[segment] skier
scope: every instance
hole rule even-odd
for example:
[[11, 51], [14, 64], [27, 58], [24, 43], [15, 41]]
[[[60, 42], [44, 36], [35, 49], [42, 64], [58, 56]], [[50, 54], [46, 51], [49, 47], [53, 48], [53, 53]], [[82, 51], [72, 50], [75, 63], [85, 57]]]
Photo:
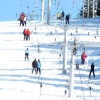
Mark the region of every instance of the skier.
[[73, 54], [75, 55], [77, 51], [77, 46], [76, 41], [77, 41], [75, 37], [74, 38], [74, 43]]
[[59, 11], [57, 14], [57, 20], [60, 20], [61, 18]]
[[26, 29], [23, 30], [24, 40], [26, 40]]
[[27, 19], [26, 16], [24, 16], [24, 24], [26, 27], [26, 23]]
[[94, 69], [95, 67], [93, 63], [92, 62], [91, 67], [89, 75], [89, 79], [90, 78], [92, 71], [93, 73], [94, 78], [95, 76]]
[[82, 62], [80, 63], [84, 65], [85, 63], [85, 58], [87, 57], [84, 51], [81, 56], [81, 57]]
[[39, 75], [41, 75], [41, 63], [40, 59], [38, 59], [37, 64], [37, 75], [39, 70]]
[[29, 50], [28, 47], [25, 51], [25, 61], [26, 59], [29, 60], [29, 56], [28, 58], [29, 54]]
[[69, 24], [69, 15], [66, 15], [65, 20], [66, 20], [66, 24]]
[[26, 31], [26, 40], [30, 40], [30, 30], [28, 28]]
[[24, 26], [24, 20], [25, 14], [22, 12], [20, 16], [20, 27], [21, 25]]
[[32, 75], [34, 71], [35, 69], [35, 74], [37, 74], [37, 62], [35, 58], [34, 61], [32, 63]]
[[64, 21], [64, 14], [65, 16], [64, 12], [64, 10], [61, 14], [61, 21]]

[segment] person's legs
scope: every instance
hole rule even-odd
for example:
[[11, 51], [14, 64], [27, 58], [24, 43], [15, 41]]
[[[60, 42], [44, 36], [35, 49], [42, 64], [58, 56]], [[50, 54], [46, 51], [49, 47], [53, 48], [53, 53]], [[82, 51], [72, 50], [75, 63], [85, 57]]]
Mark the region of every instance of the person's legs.
[[68, 19], [68, 23], [69, 25], [69, 21]]
[[41, 69], [39, 67], [39, 74], [41, 74]]
[[32, 75], [33, 73], [35, 68], [33, 66], [32, 71]]
[[95, 78], [95, 74], [93, 69], [93, 75]]
[[26, 37], [26, 36], [24, 33], [24, 41]]
[[35, 74], [37, 74], [37, 72], [38, 68], [36, 66], [35, 70]]
[[26, 61], [26, 56], [27, 56], [25, 53], [25, 59]]
[[66, 23], [67, 25], [67, 21], [66, 19]]
[[90, 79], [91, 73], [92, 71], [90, 69], [89, 77]]
[[29, 60], [29, 59], [28, 55], [30, 54], [27, 54], [27, 60]]

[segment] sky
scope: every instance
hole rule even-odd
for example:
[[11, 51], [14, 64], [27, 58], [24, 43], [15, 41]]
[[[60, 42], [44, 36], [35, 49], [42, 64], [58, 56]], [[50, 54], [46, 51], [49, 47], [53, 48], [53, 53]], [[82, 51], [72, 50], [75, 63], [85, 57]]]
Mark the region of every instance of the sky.
[[[39, 1], [41, 0], [35, 0], [35, 3], [34, 0], [9, 0], [11, 1], [5, 0], [1, 0], [0, 5], [0, 21], [6, 21], [17, 20], [19, 16], [20, 13], [22, 12], [30, 14], [32, 14], [32, 10], [35, 15], [39, 15], [40, 11], [40, 5]], [[71, 18], [76, 18], [78, 13], [82, 6], [82, 0], [53, 0], [51, 11], [51, 19], [54, 14], [55, 16], [57, 12], [58, 12], [62, 13], [60, 12], [65, 11], [65, 14], [68, 14], [68, 12], [71, 16]], [[46, 4], [47, 5], [46, 1], [48, 0], [45, 0], [45, 15], [47, 12], [46, 10], [47, 8]], [[17, 14], [18, 16], [15, 15]], [[45, 17], [46, 19], [46, 16]]]
[[[71, 78], [69, 77], [70, 75], [70, 64], [72, 64], [73, 68], [74, 77], [72, 78], [74, 79], [73, 83], [74, 91], [73, 95], [74, 99], [71, 100], [99, 100], [100, 96], [100, 22], [100, 17], [98, 18], [86, 19], [84, 20], [86, 23], [83, 22], [83, 19], [76, 19], [70, 20], [70, 25], [66, 26], [64, 21], [60, 21], [56, 20], [55, 21], [51, 21], [49, 26], [38, 21], [33, 21], [27, 22], [27, 26], [23, 26], [25, 27], [19, 25], [19, 21], [14, 21], [0, 22], [0, 99], [3, 100], [22, 100], [20, 99], [27, 100], [70, 100], [72, 99], [68, 99], [70, 85], [69, 84]], [[63, 61], [63, 54], [65, 54], [60, 44], [64, 43], [64, 36], [65, 30], [61, 26], [68, 28], [66, 36], [66, 40], [67, 40], [69, 45], [73, 44], [74, 39], [76, 38], [77, 42], [77, 44], [83, 44], [82, 46], [78, 47], [76, 55], [73, 56], [73, 63], [71, 63], [71, 49], [73, 49], [69, 46], [67, 49], [66, 63], [65, 70], [66, 73], [62, 73]], [[39, 77], [39, 74], [32, 73], [32, 65], [31, 67], [32, 61], [36, 58], [40, 58], [41, 64], [42, 64], [41, 69], [41, 74]], [[24, 41], [24, 37], [22, 31], [23, 33], [24, 28], [29, 28], [29, 30], [34, 32], [30, 35], [30, 41]], [[86, 47], [86, 50], [85, 50], [87, 57], [85, 65], [81, 65], [81, 55], [84, 51], [84, 47]], [[89, 79], [90, 66], [92, 62], [94, 63], [95, 67], [95, 79], [91, 73], [91, 79]], [[25, 60], [25, 51], [27, 47], [29, 50], [29, 60]], [[76, 69], [76, 64], [79, 64], [79, 70]], [[65, 91], [66, 89], [67, 93], [65, 95]], [[91, 90], [90, 92], [90, 88], [91, 86]], [[98, 30], [98, 35], [97, 33]]]

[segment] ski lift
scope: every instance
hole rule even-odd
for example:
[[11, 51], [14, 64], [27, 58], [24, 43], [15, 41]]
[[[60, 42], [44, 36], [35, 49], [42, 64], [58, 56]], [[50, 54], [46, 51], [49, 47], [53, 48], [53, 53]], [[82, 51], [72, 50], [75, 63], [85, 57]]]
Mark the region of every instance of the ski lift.
[[77, 71], [79, 68], [79, 64], [77, 62], [76, 67]]
[[29, 8], [29, 6], [26, 7]]
[[74, 7], [74, 1], [72, 3], [73, 5], [73, 9]]
[[34, 1], [35, 8], [38, 8], [37, 3], [38, 5], [37, 1]]

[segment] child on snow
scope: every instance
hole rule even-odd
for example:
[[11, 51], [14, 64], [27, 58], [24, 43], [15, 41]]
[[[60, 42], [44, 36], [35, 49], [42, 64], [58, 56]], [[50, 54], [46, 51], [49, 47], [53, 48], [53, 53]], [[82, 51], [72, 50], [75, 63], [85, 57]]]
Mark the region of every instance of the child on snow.
[[29, 52], [28, 47], [25, 51], [25, 61], [26, 59], [29, 60]]

